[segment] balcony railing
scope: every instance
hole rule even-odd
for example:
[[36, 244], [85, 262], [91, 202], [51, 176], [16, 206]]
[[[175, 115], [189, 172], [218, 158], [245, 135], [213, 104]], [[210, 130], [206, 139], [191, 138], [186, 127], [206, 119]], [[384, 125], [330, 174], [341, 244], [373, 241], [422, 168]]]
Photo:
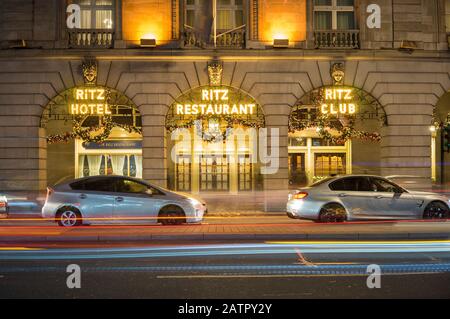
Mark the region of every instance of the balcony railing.
[[103, 49], [108, 48], [112, 48], [114, 43], [114, 30], [108, 29], [76, 29], [68, 31], [69, 41], [69, 48], [99, 48]]
[[[228, 31], [218, 31], [218, 35], [216, 41], [216, 47], [221, 48], [231, 48], [240, 49], [245, 48], [245, 42], [246, 38], [245, 25]], [[183, 34], [183, 44], [184, 48], [205, 48], [214, 47], [213, 43], [214, 43], [212, 35], [208, 44], [203, 42], [201, 34], [193, 28], [189, 26], [185, 25], [185, 30]]]
[[359, 34], [359, 30], [326, 30], [322, 31], [314, 31], [314, 40], [315, 48], [324, 49], [357, 49], [360, 47]]

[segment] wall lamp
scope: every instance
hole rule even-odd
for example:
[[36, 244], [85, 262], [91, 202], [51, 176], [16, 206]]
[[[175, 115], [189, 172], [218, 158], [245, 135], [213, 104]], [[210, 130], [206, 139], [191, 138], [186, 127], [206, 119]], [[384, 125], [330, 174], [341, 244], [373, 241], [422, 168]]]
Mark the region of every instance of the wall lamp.
[[156, 47], [156, 39], [141, 39], [140, 42], [140, 47], [147, 48], [152, 48]]
[[274, 39], [273, 42], [273, 48], [288, 48], [289, 46], [289, 39]]

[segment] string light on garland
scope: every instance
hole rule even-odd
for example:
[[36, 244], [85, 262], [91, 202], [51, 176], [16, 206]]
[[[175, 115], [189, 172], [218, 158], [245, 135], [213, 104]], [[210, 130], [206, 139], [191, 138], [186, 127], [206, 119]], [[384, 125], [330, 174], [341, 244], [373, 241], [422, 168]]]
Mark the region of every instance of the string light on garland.
[[[89, 127], [82, 127], [83, 117], [76, 117], [73, 121], [73, 127], [72, 132], [68, 132], [60, 134], [51, 135], [47, 137], [47, 144], [63, 143], [67, 143], [74, 139], [81, 139], [83, 142], [83, 144], [88, 143], [96, 143], [101, 144], [105, 142], [109, 137], [113, 128], [118, 127], [130, 133], [136, 133], [142, 135], [142, 129], [138, 127], [128, 125], [114, 122], [111, 116], [103, 117], [103, 123], [100, 125]], [[100, 131], [102, 131], [100, 134], [94, 134]]]

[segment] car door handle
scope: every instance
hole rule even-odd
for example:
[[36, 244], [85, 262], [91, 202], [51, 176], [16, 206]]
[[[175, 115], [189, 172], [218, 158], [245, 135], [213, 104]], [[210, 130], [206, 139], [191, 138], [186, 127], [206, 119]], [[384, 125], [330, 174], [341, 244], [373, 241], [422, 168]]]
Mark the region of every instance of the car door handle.
[[87, 195], [86, 194], [82, 194], [78, 197], [81, 199], [86, 199], [87, 197]]
[[344, 193], [342, 194], [337, 195], [340, 197], [347, 197], [348, 195]]
[[124, 198], [122, 197], [117, 197], [116, 200], [118, 202], [123, 202], [124, 200]]
[[382, 199], [385, 197], [381, 196], [376, 196], [375, 199]]

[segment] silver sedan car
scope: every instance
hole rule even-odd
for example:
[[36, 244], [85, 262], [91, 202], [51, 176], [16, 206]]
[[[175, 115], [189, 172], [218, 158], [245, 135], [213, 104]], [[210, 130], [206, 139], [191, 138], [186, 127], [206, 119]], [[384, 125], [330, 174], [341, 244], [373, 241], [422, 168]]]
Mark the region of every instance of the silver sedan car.
[[450, 219], [449, 198], [435, 193], [411, 191], [405, 189], [385, 178], [377, 176], [362, 176], [352, 175], [348, 176], [327, 178], [312, 185], [289, 194], [289, 199], [287, 205], [287, 213], [290, 218], [307, 219], [322, 222], [343, 222], [349, 220], [369, 220], [426, 219]]
[[161, 223], [165, 225], [176, 225], [184, 223], [200, 223], [207, 211], [205, 202], [191, 195], [174, 192], [152, 185], [139, 179], [117, 176], [94, 176], [80, 179], [58, 185], [52, 188], [48, 188], [46, 201], [42, 209], [42, 217], [48, 219], [54, 219], [60, 226], [69, 227], [78, 226], [84, 224], [96, 224], [127, 223], [135, 224], [146, 223]]

